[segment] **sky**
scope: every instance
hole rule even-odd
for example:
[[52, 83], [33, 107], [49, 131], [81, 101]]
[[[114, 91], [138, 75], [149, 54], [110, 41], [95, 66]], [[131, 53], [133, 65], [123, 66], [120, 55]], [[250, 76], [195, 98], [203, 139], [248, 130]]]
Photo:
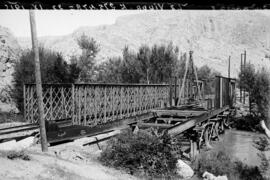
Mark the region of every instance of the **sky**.
[[[37, 36], [54, 36], [70, 34], [71, 33], [78, 28], [84, 26], [94, 26], [106, 24], [114, 24], [117, 17], [125, 15], [142, 13], [144, 11], [120, 10], [109, 10], [91, 11], [83, 10], [85, 11], [73, 10], [40, 10], [35, 12], [37, 31]], [[16, 37], [31, 37], [29, 15], [29, 10], [0, 10], [0, 26], [8, 27]]]

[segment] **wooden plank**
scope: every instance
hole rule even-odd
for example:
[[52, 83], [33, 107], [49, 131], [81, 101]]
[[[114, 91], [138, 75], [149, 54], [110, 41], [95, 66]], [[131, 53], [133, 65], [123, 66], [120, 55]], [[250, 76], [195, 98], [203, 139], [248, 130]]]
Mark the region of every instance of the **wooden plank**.
[[171, 121], [176, 121], [181, 122], [189, 120], [186, 118], [174, 118], [170, 117], [170, 118], [159, 117], [159, 118], [156, 119], [158, 120], [162, 120], [166, 122]]
[[168, 129], [168, 133], [171, 134], [176, 135], [181, 133], [193, 127], [197, 124], [207, 120], [212, 117], [213, 117], [222, 112], [230, 108], [228, 107], [230, 106], [225, 106], [225, 107], [215, 110], [211, 111], [200, 116], [190, 120], [183, 123], [178, 124]]
[[165, 128], [169, 128], [173, 126], [173, 125], [164, 124], [152, 123], [138, 123], [138, 125], [137, 123], [138, 127], [154, 127]]
[[38, 126], [38, 124], [34, 123], [30, 123], [32, 124], [26, 124], [18, 126], [14, 126], [2, 128], [1, 127], [0, 132], [1, 132], [5, 130], [9, 130], [19, 128], [31, 126], [35, 125]]
[[32, 130], [37, 129], [40, 127], [36, 125], [33, 125], [33, 126], [18, 128], [17, 128], [10, 130], [5, 130], [0, 132], [0, 135], [9, 134], [18, 132]]
[[222, 117], [220, 118], [224, 117], [228, 117], [228, 113], [227, 115], [222, 114], [224, 115], [217, 115], [217, 117]]
[[197, 111], [181, 110], [152, 110], [151, 112], [155, 113], [158, 116], [166, 116], [164, 115], [171, 116], [186, 117], [191, 116], [199, 116], [207, 112], [208, 111]]
[[208, 120], [212, 121], [220, 121], [222, 119], [220, 118], [212, 118]]

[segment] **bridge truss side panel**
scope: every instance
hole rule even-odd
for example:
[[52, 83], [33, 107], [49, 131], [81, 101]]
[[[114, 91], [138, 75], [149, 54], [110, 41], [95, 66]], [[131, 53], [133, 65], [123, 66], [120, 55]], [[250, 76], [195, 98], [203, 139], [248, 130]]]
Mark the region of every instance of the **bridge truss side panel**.
[[[99, 84], [47, 84], [43, 86], [43, 99], [45, 116], [45, 120], [72, 119], [73, 124], [93, 126], [129, 117], [146, 113], [153, 109], [161, 107], [163, 102], [169, 102], [169, 85], [121, 85]], [[29, 84], [24, 87], [24, 112], [25, 120], [32, 123], [37, 122], [38, 116], [37, 98], [36, 95], [35, 85]]]

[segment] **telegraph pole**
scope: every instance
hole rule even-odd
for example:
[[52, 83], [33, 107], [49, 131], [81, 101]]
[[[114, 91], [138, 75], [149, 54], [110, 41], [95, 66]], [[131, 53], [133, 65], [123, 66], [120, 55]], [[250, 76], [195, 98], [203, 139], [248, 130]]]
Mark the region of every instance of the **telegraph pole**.
[[42, 91], [41, 79], [40, 66], [39, 56], [38, 43], [37, 37], [36, 26], [34, 10], [30, 10], [29, 13], [31, 30], [32, 44], [32, 48], [34, 53], [35, 69], [36, 88], [38, 101], [39, 119], [40, 132], [41, 142], [41, 147], [43, 152], [47, 152], [48, 151], [47, 142], [46, 131], [45, 127], [44, 114], [43, 104]]

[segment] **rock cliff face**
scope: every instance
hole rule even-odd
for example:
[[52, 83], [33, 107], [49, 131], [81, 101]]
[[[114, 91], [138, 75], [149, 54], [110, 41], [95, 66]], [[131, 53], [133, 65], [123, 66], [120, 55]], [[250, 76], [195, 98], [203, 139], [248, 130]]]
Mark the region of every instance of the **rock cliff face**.
[[[155, 11], [142, 14], [124, 16], [117, 19], [114, 25], [106, 25], [94, 27], [83, 27], [68, 35], [60, 37], [44, 37], [39, 39], [44, 46], [52, 49], [56, 49], [63, 53], [66, 58], [71, 56], [80, 54], [81, 52], [76, 42], [76, 38], [83, 34], [85, 34], [95, 38], [101, 44], [101, 50], [98, 57], [100, 62], [105, 60], [110, 56], [119, 56], [124, 46], [127, 45], [136, 51], [140, 45], [145, 44], [149, 45], [173, 42], [182, 52], [186, 52], [190, 50], [194, 50], [194, 58], [196, 65], [201, 66], [205, 64], [219, 71], [224, 75], [227, 75], [228, 58], [231, 54], [231, 59], [232, 75], [236, 76], [239, 70], [241, 53], [246, 49], [247, 51], [247, 62], [251, 62], [258, 66], [269, 66], [270, 62], [267, 58], [270, 54], [270, 18], [262, 13], [253, 11]], [[28, 40], [24, 39], [20, 40], [20, 44], [24, 47], [30, 47], [30, 37]]]
[[8, 93], [9, 89], [9, 86], [12, 85], [12, 77], [14, 61], [15, 63], [19, 58], [21, 51], [21, 50], [16, 39], [10, 31], [6, 28], [0, 26], [0, 112], [3, 111], [9, 111], [13, 109], [14, 109], [14, 105]]

